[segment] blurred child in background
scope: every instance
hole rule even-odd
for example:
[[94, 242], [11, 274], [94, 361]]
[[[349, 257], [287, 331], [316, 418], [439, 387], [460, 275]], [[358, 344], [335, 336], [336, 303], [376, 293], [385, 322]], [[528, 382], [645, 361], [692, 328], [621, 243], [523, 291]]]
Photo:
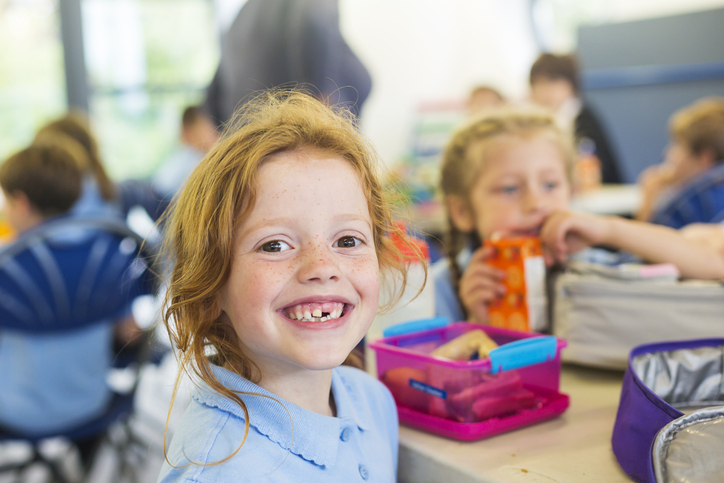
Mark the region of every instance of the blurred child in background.
[[441, 185], [448, 214], [449, 230], [446, 242], [448, 259], [437, 262], [433, 267], [436, 291], [436, 312], [453, 320], [487, 321], [488, 306], [505, 295], [504, 273], [486, 264], [492, 253], [491, 248], [481, 248], [482, 241], [495, 236], [505, 237], [528, 236], [540, 237], [548, 264], [565, 261], [572, 253], [579, 252], [576, 258], [592, 261], [604, 259], [614, 263], [616, 257], [601, 250], [583, 249], [592, 245], [605, 245], [625, 251], [654, 263], [669, 262], [675, 264], [683, 276], [695, 278], [724, 278], [724, 260], [712, 250], [691, 242], [674, 229], [613, 217], [589, 215], [567, 211], [570, 198], [570, 169], [575, 156], [572, 141], [549, 115], [531, 110], [508, 110], [493, 113], [470, 122], [454, 135], [445, 152], [442, 168]]
[[[110, 217], [125, 221], [128, 210], [138, 197], [133, 191], [124, 188], [123, 184], [117, 185], [110, 179], [102, 163], [99, 146], [87, 116], [83, 111], [71, 111], [60, 118], [48, 123], [39, 129], [34, 142], [40, 142], [49, 137], [55, 138], [66, 137], [84, 150], [83, 176], [80, 196], [69, 212], [71, 216], [86, 217]], [[136, 357], [136, 351], [140, 350], [146, 340], [142, 337], [143, 332], [130, 312], [115, 324], [115, 351], [117, 359], [125, 361]], [[154, 195], [149, 193], [145, 198], [157, 199]], [[135, 187], [135, 180], [130, 181]], [[161, 212], [161, 207], [155, 209]]]
[[471, 92], [467, 102], [467, 106], [468, 114], [472, 117], [491, 109], [502, 107], [506, 102], [502, 95], [493, 87], [485, 85], [478, 85]]
[[4, 214], [16, 232], [24, 233], [49, 219], [69, 212], [81, 195], [82, 173], [87, 169], [88, 159], [80, 145], [71, 139], [61, 135], [48, 135], [37, 141], [27, 148], [13, 155], [0, 165], [0, 183], [5, 199]]
[[[68, 334], [33, 335], [7, 330], [0, 332], [0, 402], [0, 434], [4, 430], [23, 434], [64, 430], [100, 415], [106, 408], [112, 393], [105, 382], [113, 327], [108, 323], [80, 329]], [[28, 234], [48, 221], [68, 214], [81, 195], [84, 172], [88, 170], [88, 159], [82, 146], [63, 135], [45, 135], [27, 148], [9, 157], [0, 167], [0, 186], [6, 199], [4, 207], [5, 215], [19, 235]], [[78, 442], [82, 457], [86, 464], [98, 440], [94, 438], [86, 442]]]
[[[580, 166], [576, 163], [573, 167], [575, 179], [584, 178], [578, 185], [590, 185], [595, 183], [587, 178], [595, 178], [600, 183], [622, 183], [618, 162], [606, 131], [593, 110], [583, 102], [580, 96], [580, 83], [577, 63], [574, 56], [543, 53], [532, 65], [529, 78], [533, 102], [552, 111], [561, 125], [566, 129], [571, 129], [574, 133], [578, 154], [584, 164]], [[595, 160], [597, 173], [591, 173], [590, 161]]]
[[639, 180], [644, 198], [636, 218], [672, 227], [679, 228], [691, 223], [718, 223], [724, 221], [724, 130], [724, 98], [705, 98], [674, 113], [669, 122], [669, 142], [663, 163], [650, 167], [643, 172]]
[[172, 198], [185, 182], [188, 176], [218, 140], [218, 133], [212, 119], [204, 112], [200, 106], [190, 106], [183, 110], [180, 134], [180, 144], [171, 157], [160, 166], [154, 177], [153, 186], [157, 193], [166, 198]]

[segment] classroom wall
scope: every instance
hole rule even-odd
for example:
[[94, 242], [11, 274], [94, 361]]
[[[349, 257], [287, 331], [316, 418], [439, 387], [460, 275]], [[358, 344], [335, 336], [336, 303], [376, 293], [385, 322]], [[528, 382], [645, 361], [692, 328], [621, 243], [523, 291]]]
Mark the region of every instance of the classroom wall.
[[634, 182], [643, 169], [662, 160], [665, 147], [668, 141], [667, 130], [668, 119], [675, 111], [703, 97], [716, 95], [724, 97], [724, 30], [720, 27], [724, 22], [724, 8], [644, 20], [582, 27], [579, 32], [578, 49], [583, 71], [584, 97], [596, 110], [609, 130], [626, 181]]
[[387, 163], [394, 163], [408, 148], [415, 110], [423, 102], [465, 99], [471, 88], [480, 83], [493, 85], [508, 97], [519, 98], [527, 93], [527, 75], [529, 67], [537, 54], [537, 48], [531, 33], [527, 0], [458, 0], [450, 2], [431, 0], [367, 0], [340, 0], [340, 23], [347, 41], [369, 70], [373, 80], [372, 92], [361, 113], [362, 127]]

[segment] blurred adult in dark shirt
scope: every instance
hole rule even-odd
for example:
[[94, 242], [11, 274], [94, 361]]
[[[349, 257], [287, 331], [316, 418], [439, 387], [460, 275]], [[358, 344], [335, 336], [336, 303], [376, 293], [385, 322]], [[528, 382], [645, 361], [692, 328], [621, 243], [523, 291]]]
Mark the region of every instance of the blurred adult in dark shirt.
[[257, 90], [273, 87], [304, 85], [331, 104], [345, 104], [357, 116], [371, 89], [371, 76], [343, 38], [339, 24], [339, 12], [337, 0], [249, 0], [243, 7], [222, 40], [220, 64], [208, 90], [205, 106], [209, 114], [220, 124], [229, 120], [238, 104]]

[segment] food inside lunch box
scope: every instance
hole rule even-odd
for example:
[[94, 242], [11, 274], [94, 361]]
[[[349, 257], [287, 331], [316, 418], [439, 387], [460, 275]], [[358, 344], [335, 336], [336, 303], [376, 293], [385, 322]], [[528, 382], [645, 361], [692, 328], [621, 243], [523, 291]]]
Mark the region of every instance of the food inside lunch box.
[[[470, 371], [454, 371], [447, 367], [430, 364], [425, 370], [408, 367], [397, 367], [389, 369], [380, 378], [391, 391], [398, 404], [435, 416], [462, 422], [477, 422], [531, 408], [536, 405], [536, 398], [534, 393], [524, 388], [522, 379], [516, 370], [505, 371], [494, 374], [482, 370]], [[455, 361], [481, 359], [486, 358], [490, 350], [499, 346], [480, 329], [469, 331], [433, 350], [429, 355]]]

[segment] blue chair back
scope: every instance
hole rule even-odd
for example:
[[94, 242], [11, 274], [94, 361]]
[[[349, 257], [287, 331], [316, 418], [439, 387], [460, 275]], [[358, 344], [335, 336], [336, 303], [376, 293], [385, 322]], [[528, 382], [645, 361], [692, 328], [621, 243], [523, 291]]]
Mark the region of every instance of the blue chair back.
[[141, 237], [132, 231], [121, 220], [65, 217], [48, 222], [21, 236], [13, 243], [0, 249], [0, 329], [9, 329], [38, 334], [71, 330], [85, 327], [99, 321], [123, 315], [135, 297], [154, 293], [156, 283], [152, 263], [155, 258], [153, 250]]

